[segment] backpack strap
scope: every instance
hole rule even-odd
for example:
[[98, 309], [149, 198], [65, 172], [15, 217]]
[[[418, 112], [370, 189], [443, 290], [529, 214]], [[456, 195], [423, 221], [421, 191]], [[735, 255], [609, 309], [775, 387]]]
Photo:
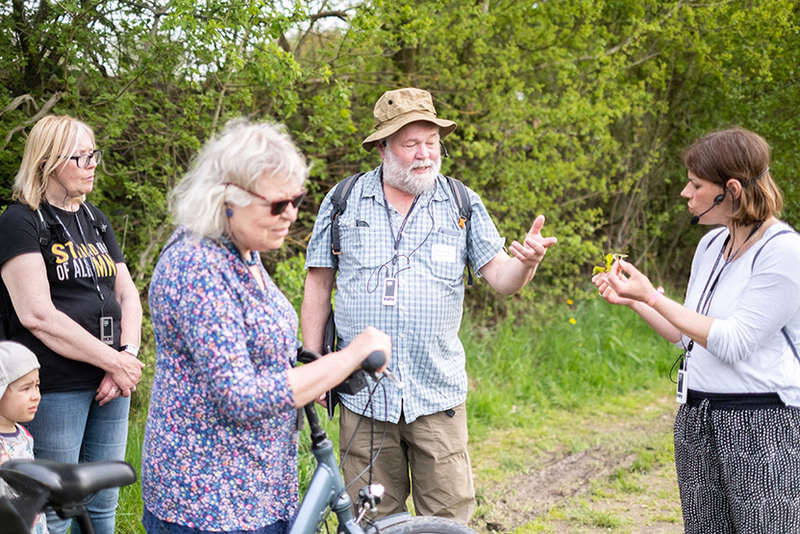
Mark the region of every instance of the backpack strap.
[[726, 228], [723, 227], [710, 239], [706, 247], [706, 250], [708, 250], [713, 242], [721, 235], [723, 234]]
[[48, 245], [50, 238], [50, 230], [51, 224], [45, 220], [41, 207], [36, 209], [35, 214], [35, 220], [37, 228], [38, 234], [38, 240], [40, 247], [44, 248]]
[[[449, 176], [444, 176], [447, 180], [455, 200], [459, 217], [458, 224], [459, 227], [466, 230], [467, 234], [467, 238], [469, 238], [470, 224], [472, 209], [466, 187], [462, 182]], [[473, 280], [471, 264], [467, 260], [467, 267], [468, 277], [467, 284], [470, 288], [473, 284]]]
[[107, 226], [99, 220], [97, 218], [93, 212], [93, 209], [98, 209], [84, 202], [80, 205], [85, 210], [89, 217], [97, 235], [102, 238], [102, 235], [105, 235], [107, 231]]
[[[797, 232], [790, 228], [779, 231], [771, 236], [761, 246], [754, 256], [751, 267], [751, 274], [753, 272], [756, 260], [759, 255], [769, 242], [776, 237], [785, 234], [791, 233], [797, 235]], [[800, 356], [789, 335], [785, 326], [780, 330], [786, 340], [795, 358], [800, 362]]]
[[469, 226], [472, 212], [471, 205], [466, 188], [462, 182], [449, 176], [446, 176], [447, 181], [454, 196], [458, 210], [459, 216], [458, 225], [460, 228], [469, 230]]
[[785, 326], [781, 330], [781, 331], [789, 346], [795, 358], [800, 362], [800, 356], [791, 339], [789, 336]]
[[[334, 256], [341, 254], [341, 247], [339, 225], [339, 218], [345, 211], [347, 207], [347, 200], [356, 182], [365, 173], [361, 172], [348, 177], [337, 184], [331, 196], [332, 209], [331, 214], [331, 248]], [[445, 176], [455, 200], [459, 219], [457, 225], [469, 234], [472, 209], [467, 190], [462, 182], [449, 176]], [[467, 286], [473, 286], [473, 281], [471, 264], [467, 262], [468, 278]]]
[[755, 254], [752, 262], [751, 269], [751, 274], [752, 274], [756, 260], [762, 251], [771, 240], [781, 235], [789, 233], [797, 233], [792, 229], [785, 229], [776, 233], [766, 240]]
[[331, 197], [332, 208], [331, 217], [331, 246], [334, 256], [341, 254], [341, 250], [339, 226], [339, 217], [346, 210], [347, 204], [347, 200], [355, 183], [364, 173], [353, 174], [338, 183]]

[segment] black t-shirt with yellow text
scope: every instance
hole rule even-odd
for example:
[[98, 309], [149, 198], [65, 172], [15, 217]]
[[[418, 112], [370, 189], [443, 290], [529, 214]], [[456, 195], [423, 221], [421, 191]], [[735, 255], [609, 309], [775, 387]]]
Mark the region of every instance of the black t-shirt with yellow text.
[[[13, 202], [0, 217], [0, 268], [9, 260], [23, 254], [34, 253], [43, 254], [52, 303], [60, 310], [93, 335], [100, 338], [100, 317], [111, 317], [113, 321], [113, 347], [118, 350], [120, 346], [120, 324], [121, 310], [114, 292], [117, 269], [116, 264], [124, 261], [121, 251], [106, 216], [97, 208], [85, 203], [75, 212], [69, 212], [50, 206], [42, 206], [40, 211], [49, 225], [47, 245], [39, 246], [38, 216], [25, 204]], [[54, 352], [20, 324], [18, 317], [11, 307], [5, 284], [2, 284], [2, 313], [8, 317], [10, 328], [9, 339], [22, 343], [36, 354], [40, 363], [41, 389], [42, 393], [96, 389], [105, 374], [103, 370], [92, 365], [62, 357]]]

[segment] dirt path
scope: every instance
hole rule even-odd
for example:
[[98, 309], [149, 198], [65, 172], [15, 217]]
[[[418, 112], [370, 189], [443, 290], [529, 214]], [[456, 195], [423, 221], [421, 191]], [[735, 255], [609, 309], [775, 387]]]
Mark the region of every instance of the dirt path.
[[[674, 400], [664, 397], [647, 399], [648, 404], [627, 409], [599, 410], [586, 416], [566, 418], [554, 423], [549, 437], [533, 434], [526, 436], [518, 431], [499, 431], [473, 446], [471, 455], [476, 459], [476, 493], [478, 497], [478, 509], [470, 526], [480, 532], [625, 533], [683, 533], [679, 500], [672, 459], [671, 435], [675, 411]], [[481, 463], [480, 456], [489, 446], [502, 447], [519, 460], [518, 466], [511, 465], [511, 475], [500, 482], [491, 481], [492, 466]]]

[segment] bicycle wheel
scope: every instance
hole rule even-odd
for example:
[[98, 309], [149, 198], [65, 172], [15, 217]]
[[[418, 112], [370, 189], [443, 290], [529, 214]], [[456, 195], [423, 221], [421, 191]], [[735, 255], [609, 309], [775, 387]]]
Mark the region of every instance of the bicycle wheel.
[[414, 516], [403, 521], [387, 525], [386, 527], [381, 527], [379, 522], [378, 526], [373, 526], [366, 530], [366, 534], [477, 534], [473, 530], [466, 526], [450, 519], [431, 517]]

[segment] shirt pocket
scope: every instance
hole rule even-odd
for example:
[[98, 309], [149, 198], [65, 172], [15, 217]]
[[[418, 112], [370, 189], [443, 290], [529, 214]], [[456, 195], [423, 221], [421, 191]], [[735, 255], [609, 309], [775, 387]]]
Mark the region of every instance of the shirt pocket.
[[338, 257], [340, 264], [340, 270], [344, 270], [348, 268], [359, 269], [370, 269], [376, 267], [380, 262], [379, 254], [380, 248], [378, 243], [374, 242], [376, 235], [371, 227], [341, 227], [340, 231], [341, 253]]
[[446, 235], [440, 232], [433, 232], [430, 241], [430, 246], [426, 250], [431, 271], [435, 278], [450, 282], [458, 282], [462, 280], [465, 263], [464, 258], [466, 244], [461, 235], [455, 236]]

